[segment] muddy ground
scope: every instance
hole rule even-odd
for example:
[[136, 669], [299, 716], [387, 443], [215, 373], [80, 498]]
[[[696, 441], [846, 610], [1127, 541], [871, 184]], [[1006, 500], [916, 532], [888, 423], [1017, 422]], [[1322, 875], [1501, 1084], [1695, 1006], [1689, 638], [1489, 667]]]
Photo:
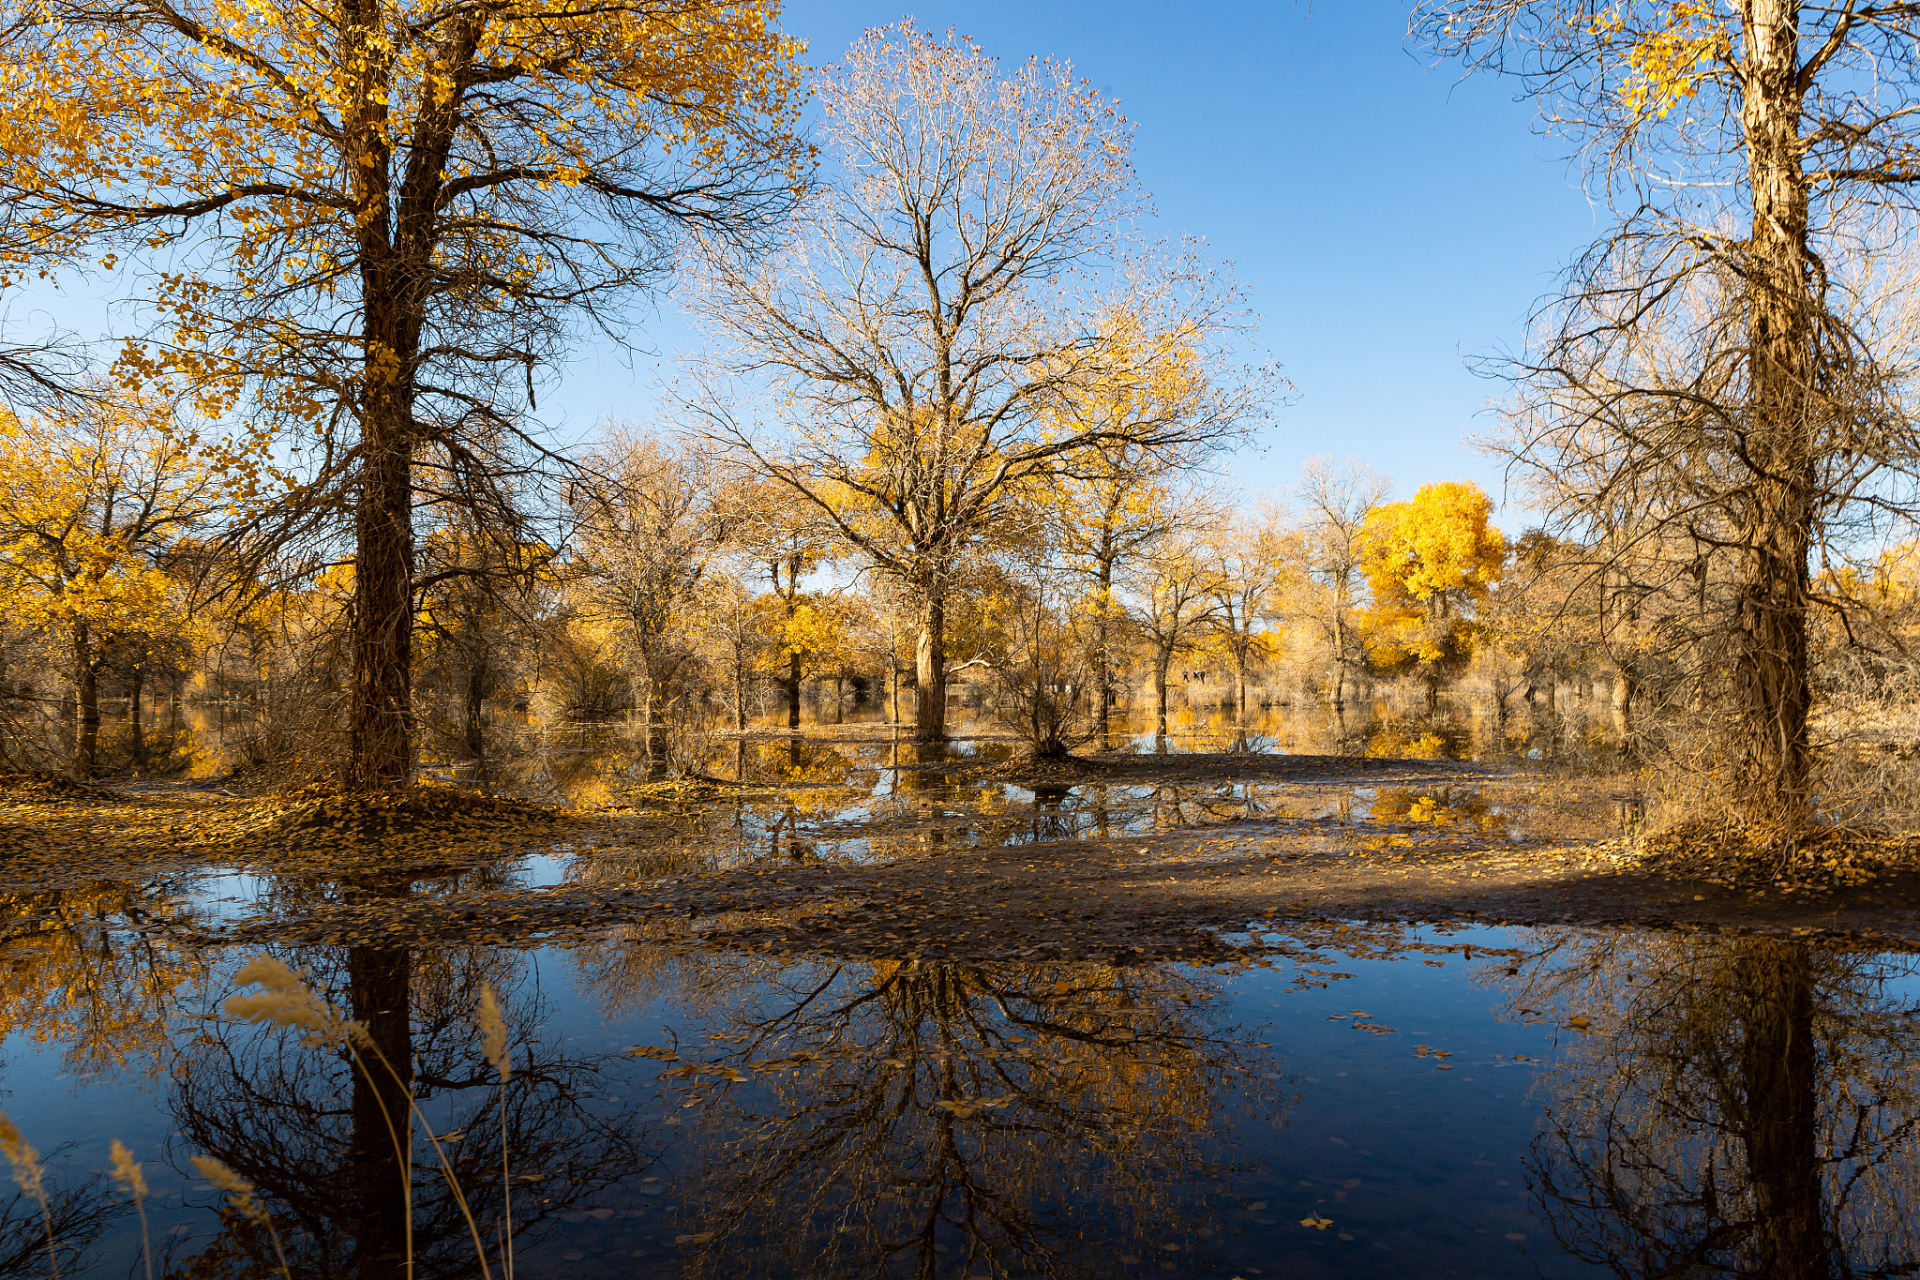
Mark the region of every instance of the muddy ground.
[[[1879, 946], [1920, 945], [1920, 871], [1893, 865], [1865, 884], [1799, 888], [1658, 869], [1632, 834], [1634, 782], [1449, 761], [1197, 754], [1097, 757], [1046, 766], [946, 761], [894, 769], [889, 800], [819, 826], [821, 854], [752, 857], [749, 844], [720, 857], [717, 833], [744, 813], [847, 804], [843, 780], [807, 787], [695, 783], [645, 789], [619, 805], [575, 812], [458, 798], [351, 800], [316, 792], [243, 797], [186, 785], [76, 787], [40, 779], [0, 779], [0, 890], [7, 898], [6, 936], [48, 927], [84, 896], [88, 910], [182, 942], [399, 944], [565, 940], [616, 928], [658, 942], [859, 958], [1206, 960], [1244, 951], [1262, 928], [1325, 927], [1336, 921], [1621, 925], [1857, 937]], [[1000, 843], [1008, 831], [1045, 834], [1056, 805], [1111, 793], [1137, 829], [1076, 810], [1088, 830], [1071, 837]], [[229, 912], [207, 905], [208, 869], [272, 873], [265, 896], [229, 895]], [[557, 851], [566, 855], [557, 884], [529, 885], [511, 871], [517, 857]], [[1036, 793], [1031, 807], [994, 800], [1010, 785]], [[836, 842], [859, 841], [873, 861], [835, 856]]]

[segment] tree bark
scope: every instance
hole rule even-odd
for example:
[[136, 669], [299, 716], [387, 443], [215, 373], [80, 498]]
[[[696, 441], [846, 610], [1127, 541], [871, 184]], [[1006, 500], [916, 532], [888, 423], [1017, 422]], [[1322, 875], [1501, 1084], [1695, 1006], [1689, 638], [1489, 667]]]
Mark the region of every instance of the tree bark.
[[136, 776], [144, 777], [148, 771], [148, 755], [143, 723], [141, 706], [144, 687], [144, 669], [136, 663], [129, 674], [129, 689], [130, 753]]
[[1110, 658], [1112, 585], [1114, 563], [1111, 554], [1100, 557], [1098, 565], [1098, 604], [1096, 650], [1097, 723], [1099, 727], [1100, 750], [1105, 751], [1112, 749], [1109, 724], [1112, 707]]
[[937, 589], [929, 591], [922, 605], [916, 648], [916, 720], [914, 740], [922, 744], [946, 741], [946, 658], [944, 640], [944, 603]]
[[1808, 817], [1811, 756], [1808, 727], [1811, 704], [1807, 620], [1816, 473], [1811, 445], [1815, 299], [1809, 278], [1807, 181], [1801, 164], [1798, 0], [1747, 0], [1743, 32], [1745, 61], [1742, 116], [1748, 155], [1752, 205], [1748, 283], [1750, 451], [1756, 476], [1740, 581], [1732, 669], [1738, 750], [1735, 770], [1739, 792], [1751, 819], [1797, 825]]
[[92, 779], [98, 773], [98, 741], [100, 718], [97, 697], [97, 675], [89, 627], [84, 622], [75, 624], [72, 643], [73, 685], [76, 714], [72, 770], [76, 780]]
[[464, 695], [464, 729], [465, 745], [469, 758], [476, 762], [483, 762], [485, 753], [483, 704], [487, 669], [487, 662], [483, 647], [479, 654], [470, 660], [467, 667]]
[[1172, 646], [1162, 646], [1156, 650], [1153, 675], [1156, 713], [1156, 732], [1159, 746], [1164, 748], [1167, 731], [1167, 700], [1168, 672], [1173, 654]]

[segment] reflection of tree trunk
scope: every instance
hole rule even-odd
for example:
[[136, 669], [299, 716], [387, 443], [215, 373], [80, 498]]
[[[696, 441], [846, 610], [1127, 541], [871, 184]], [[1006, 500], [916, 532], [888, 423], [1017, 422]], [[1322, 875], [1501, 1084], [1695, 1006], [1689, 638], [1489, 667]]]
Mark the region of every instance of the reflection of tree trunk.
[[1825, 1280], [1829, 1271], [1821, 1202], [1817, 1104], [1818, 1068], [1813, 1029], [1813, 987], [1811, 957], [1805, 946], [1758, 939], [1748, 944], [1738, 964], [1745, 1027], [1739, 1057], [1745, 1139], [1756, 1220], [1759, 1273], [1777, 1280]]
[[916, 715], [915, 740], [919, 742], [940, 742], [946, 740], [946, 658], [944, 640], [944, 603], [936, 586], [930, 588], [922, 606], [916, 649]]
[[363, 1280], [395, 1280], [408, 1274], [409, 1175], [411, 1151], [410, 1111], [412, 1056], [410, 1001], [411, 956], [409, 951], [350, 947], [347, 959], [352, 1017], [364, 1027], [372, 1048], [361, 1048], [362, 1069], [356, 1069], [351, 1100], [352, 1136], [346, 1167], [356, 1199], [355, 1274]]
[[75, 777], [82, 780], [94, 777], [98, 770], [98, 740], [100, 721], [97, 697], [97, 678], [89, 629], [85, 623], [75, 623], [72, 650], [74, 695], [76, 710], [73, 762], [72, 766]]

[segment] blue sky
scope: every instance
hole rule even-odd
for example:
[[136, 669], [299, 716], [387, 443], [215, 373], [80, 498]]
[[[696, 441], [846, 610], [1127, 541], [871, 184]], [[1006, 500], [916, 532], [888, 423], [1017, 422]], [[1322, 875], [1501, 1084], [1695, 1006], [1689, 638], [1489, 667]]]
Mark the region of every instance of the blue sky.
[[[1295, 386], [1260, 451], [1246, 450], [1225, 468], [1234, 482], [1254, 494], [1285, 489], [1311, 454], [1356, 455], [1397, 480], [1399, 497], [1430, 480], [1473, 478], [1502, 498], [1498, 468], [1462, 443], [1499, 387], [1470, 373], [1465, 359], [1520, 342], [1527, 314], [1607, 216], [1590, 205], [1554, 143], [1535, 136], [1533, 106], [1513, 99], [1514, 85], [1427, 63], [1405, 44], [1406, 9], [1372, 0], [1256, 4], [1024, 3], [920, 4], [911, 15], [926, 29], [955, 28], [1004, 61], [1045, 54], [1066, 60], [1137, 124], [1135, 165], [1159, 212], [1158, 236], [1199, 236], [1252, 287], [1262, 342]], [[637, 335], [650, 350], [581, 349], [540, 402], [562, 441], [586, 438], [608, 413], [649, 421], [676, 354], [699, 340], [667, 297]], [[833, 62], [867, 27], [900, 21], [903, 11], [857, 0], [791, 0], [783, 25], [810, 43], [809, 62]], [[24, 328], [51, 315], [72, 329], [98, 329], [118, 281], [104, 276], [59, 297], [16, 298], [9, 320]], [[1517, 529], [1526, 513], [1507, 509], [1500, 522]]]
[[[1263, 450], [1233, 459], [1231, 477], [1250, 492], [1284, 488], [1310, 454], [1357, 455], [1396, 479], [1401, 497], [1428, 480], [1476, 478], [1499, 500], [1499, 470], [1462, 442], [1498, 387], [1466, 369], [1465, 358], [1520, 342], [1527, 313], [1603, 223], [1554, 143], [1535, 136], [1533, 106], [1513, 100], [1514, 85], [1430, 65], [1405, 45], [1406, 9], [1368, 0], [1308, 4], [974, 3], [917, 6], [912, 16], [927, 29], [956, 28], [1005, 61], [1043, 54], [1065, 59], [1137, 124], [1136, 167], [1159, 212], [1159, 234], [1200, 236], [1253, 287], [1263, 341], [1295, 385], [1295, 402], [1280, 413]], [[585, 357], [572, 369], [558, 400], [575, 432], [610, 408], [644, 419], [654, 398], [649, 386], [670, 361], [635, 355], [631, 373], [609, 354]], [[830, 62], [868, 27], [900, 20], [901, 11], [851, 0], [798, 0], [786, 8], [786, 29], [810, 41], [809, 62]], [[663, 357], [694, 340], [669, 303], [649, 329]], [[1517, 528], [1525, 513], [1508, 510], [1501, 523]]]

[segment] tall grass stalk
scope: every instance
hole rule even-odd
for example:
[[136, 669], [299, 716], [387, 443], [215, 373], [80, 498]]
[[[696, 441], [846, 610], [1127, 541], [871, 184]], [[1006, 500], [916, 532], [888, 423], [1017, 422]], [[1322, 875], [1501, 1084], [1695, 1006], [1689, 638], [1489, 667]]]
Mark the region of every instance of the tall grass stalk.
[[243, 1217], [263, 1227], [273, 1243], [283, 1280], [292, 1280], [281, 1239], [268, 1211], [257, 1199], [254, 1186], [221, 1161], [211, 1156], [194, 1156], [189, 1159], [197, 1170], [211, 1185], [227, 1194], [230, 1207]]
[[483, 982], [476, 1012], [476, 1024], [482, 1035], [485, 1055], [500, 1077], [499, 1108], [503, 1201], [502, 1234], [502, 1265], [505, 1280], [513, 1280], [512, 1216], [507, 1101], [507, 1090], [511, 1075], [511, 1058], [506, 1026], [491, 985]]
[[116, 1137], [111, 1144], [111, 1174], [133, 1201], [140, 1223], [142, 1236], [142, 1254], [147, 1280], [153, 1280], [153, 1262], [148, 1221], [144, 1209], [147, 1187], [139, 1163], [133, 1160], [131, 1151]]
[[13, 1178], [24, 1193], [32, 1197], [41, 1208], [47, 1241], [52, 1280], [59, 1280], [58, 1258], [49, 1204], [45, 1193], [43, 1172], [37, 1152], [25, 1139], [13, 1122], [0, 1111], [0, 1149], [11, 1166]]

